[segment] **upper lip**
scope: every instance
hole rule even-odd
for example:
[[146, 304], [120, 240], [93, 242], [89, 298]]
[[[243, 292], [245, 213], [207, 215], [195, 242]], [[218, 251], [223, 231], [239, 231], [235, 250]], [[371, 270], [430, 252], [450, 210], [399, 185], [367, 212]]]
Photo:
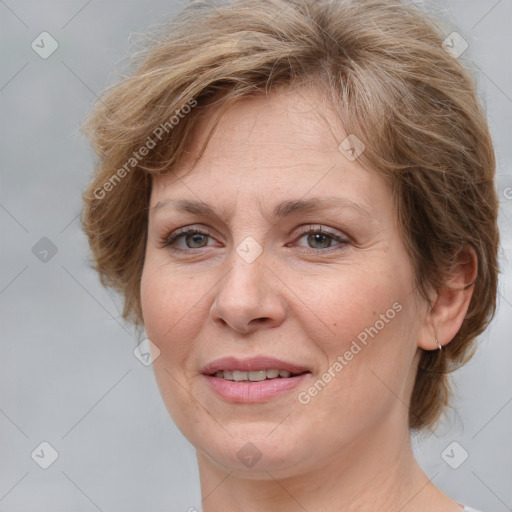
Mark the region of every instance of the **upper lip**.
[[202, 369], [202, 373], [206, 375], [211, 375], [219, 371], [233, 371], [237, 370], [242, 371], [256, 371], [270, 369], [285, 370], [295, 374], [309, 372], [308, 367], [266, 356], [258, 356], [246, 359], [241, 359], [234, 357], [226, 357], [217, 359], [205, 365]]

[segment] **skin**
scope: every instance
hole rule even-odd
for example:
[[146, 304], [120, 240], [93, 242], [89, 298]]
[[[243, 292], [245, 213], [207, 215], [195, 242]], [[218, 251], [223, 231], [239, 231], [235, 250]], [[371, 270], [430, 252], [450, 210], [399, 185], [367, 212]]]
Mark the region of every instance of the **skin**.
[[[436, 350], [435, 335], [443, 345], [449, 343], [459, 329], [469, 304], [472, 289], [456, 292], [441, 290], [432, 296], [433, 309], [414, 290], [412, 268], [397, 224], [390, 191], [380, 176], [347, 159], [337, 147], [348, 134], [318, 89], [305, 88], [242, 99], [224, 113], [202, 158], [194, 165], [191, 157], [182, 161], [174, 173], [154, 177], [150, 201], [147, 247], [141, 287], [142, 306], [147, 336], [161, 351], [153, 366], [164, 403], [179, 429], [197, 449], [204, 512], [247, 511], [354, 511], [358, 510], [456, 512], [462, 507], [438, 490], [419, 467], [412, 453], [408, 424], [408, 407], [421, 349]], [[307, 366], [312, 372], [298, 388], [260, 404], [233, 404], [219, 397], [207, 385], [200, 369], [216, 358], [232, 355], [242, 358], [264, 354]], [[358, 335], [396, 304], [402, 307], [377, 333], [308, 404], [299, 403], [298, 394], [309, 389], [351, 345]], [[298, 212], [278, 220], [270, 216], [275, 206], [283, 200], [340, 197], [363, 206], [367, 214], [349, 206]], [[176, 210], [168, 199], [201, 200], [219, 211], [219, 218]], [[235, 251], [249, 236], [256, 240], [263, 252], [250, 264]], [[176, 229], [190, 225], [208, 236], [183, 236], [173, 243], [180, 253], [161, 243]], [[214, 120], [209, 114], [197, 127], [189, 155], [196, 155]], [[474, 277], [476, 262], [472, 259], [454, 269], [453, 284], [464, 284]], [[261, 457], [253, 467], [245, 466], [236, 453], [250, 441]], [[299, 227], [320, 227], [349, 242], [298, 232]]]

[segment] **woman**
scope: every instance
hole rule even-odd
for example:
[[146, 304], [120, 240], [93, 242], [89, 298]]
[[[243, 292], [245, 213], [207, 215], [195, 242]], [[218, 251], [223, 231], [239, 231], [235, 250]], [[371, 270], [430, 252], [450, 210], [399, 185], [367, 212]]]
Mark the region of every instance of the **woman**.
[[99, 158], [98, 169], [84, 197], [83, 222], [103, 284], [117, 288], [125, 297], [124, 317], [145, 328], [159, 390], [174, 422], [197, 450], [204, 512], [226, 511], [362, 510], [452, 512], [473, 510], [447, 497], [426, 477], [413, 456], [409, 432], [434, 428], [450, 398], [447, 373], [472, 357], [476, 339], [494, 316], [497, 281], [497, 199], [494, 187], [495, 160], [488, 128], [471, 78], [458, 59], [432, 21], [414, 7], [388, 1], [246, 0], [217, 3], [190, 2], [161, 39], [145, 51], [137, 70], [103, 97], [86, 125]]

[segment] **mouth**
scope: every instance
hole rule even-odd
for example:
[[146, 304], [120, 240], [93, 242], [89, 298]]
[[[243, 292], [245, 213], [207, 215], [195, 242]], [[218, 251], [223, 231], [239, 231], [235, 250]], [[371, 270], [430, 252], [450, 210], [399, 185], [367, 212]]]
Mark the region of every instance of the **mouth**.
[[228, 357], [215, 360], [203, 367], [202, 372], [211, 390], [219, 397], [226, 401], [234, 403], [249, 403], [266, 402], [289, 393], [311, 375], [311, 370], [304, 366], [266, 356], [257, 356], [250, 359], [240, 359], [233, 357]]
[[232, 381], [247, 381], [252, 382], [270, 379], [284, 378], [288, 378], [306, 373], [311, 373], [310, 368], [305, 366], [267, 356], [260, 355], [245, 359], [230, 356], [214, 360], [202, 368], [201, 373], [208, 376], [212, 376]]
[[230, 381], [241, 382], [260, 382], [260, 381], [295, 377], [307, 373], [312, 373], [308, 371], [304, 371], [296, 373], [281, 369], [262, 369], [264, 370], [249, 371], [235, 370], [231, 371], [227, 370], [220, 370], [208, 375], [219, 378]]

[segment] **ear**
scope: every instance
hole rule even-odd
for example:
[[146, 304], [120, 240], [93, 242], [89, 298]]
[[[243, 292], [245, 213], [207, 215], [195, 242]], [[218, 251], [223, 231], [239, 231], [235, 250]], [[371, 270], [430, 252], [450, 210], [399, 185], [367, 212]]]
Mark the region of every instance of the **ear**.
[[427, 312], [424, 323], [418, 341], [418, 346], [425, 350], [434, 350], [438, 348], [436, 338], [441, 346], [448, 344], [455, 336], [459, 330], [467, 313], [473, 292], [477, 273], [478, 263], [476, 253], [472, 247], [467, 246], [457, 257], [443, 287], [434, 294], [432, 305]]

